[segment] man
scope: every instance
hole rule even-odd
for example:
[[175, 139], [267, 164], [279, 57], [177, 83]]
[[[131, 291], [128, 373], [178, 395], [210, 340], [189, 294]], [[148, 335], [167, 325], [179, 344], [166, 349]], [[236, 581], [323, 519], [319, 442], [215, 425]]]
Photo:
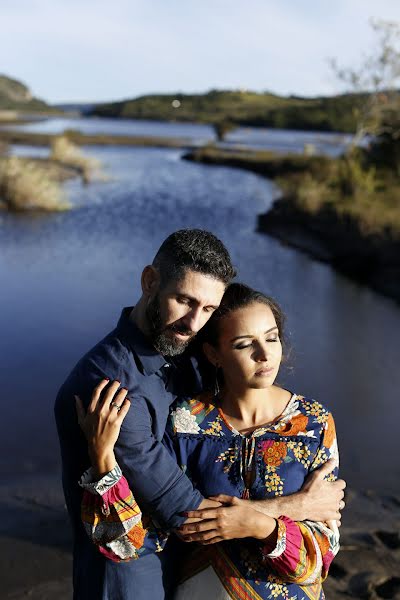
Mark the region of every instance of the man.
[[[85, 438], [80, 432], [75, 411], [74, 394], [79, 395], [87, 407], [93, 389], [100, 379], [117, 380], [131, 401], [131, 409], [126, 417], [115, 449], [116, 457], [140, 505], [163, 527], [174, 528], [183, 524], [182, 513], [198, 508], [205, 509], [219, 505], [201, 496], [161, 444], [170, 405], [178, 395], [194, 394], [200, 390], [201, 383], [194, 365], [183, 353], [189, 343], [219, 305], [226, 287], [235, 274], [228, 252], [221, 242], [209, 232], [194, 229], [177, 231], [164, 241], [150, 266], [145, 267], [141, 278], [142, 295], [135, 307], [124, 309], [116, 329], [80, 360], [60, 390], [56, 401], [55, 412], [62, 453], [64, 491], [74, 530], [74, 599], [79, 600], [143, 600], [164, 598], [160, 554], [149, 554], [129, 563], [115, 563], [104, 558], [90, 542], [83, 528], [80, 517], [82, 493], [77, 481], [90, 463]], [[313, 479], [302, 495], [311, 514], [303, 517], [322, 518], [311, 510], [319, 500], [331, 510], [336, 497], [330, 501], [325, 487]], [[287, 504], [275, 504], [276, 512], [299, 518], [300, 496], [296, 502], [280, 499]], [[107, 465], [95, 465], [99, 477], [108, 471]], [[114, 407], [118, 411], [120, 403], [116, 401]]]

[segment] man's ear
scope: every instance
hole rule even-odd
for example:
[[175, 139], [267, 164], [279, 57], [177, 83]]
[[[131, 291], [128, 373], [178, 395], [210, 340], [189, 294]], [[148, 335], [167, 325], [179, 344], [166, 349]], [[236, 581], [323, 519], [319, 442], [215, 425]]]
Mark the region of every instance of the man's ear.
[[216, 367], [219, 366], [218, 355], [216, 348], [207, 342], [204, 342], [202, 348], [204, 353], [208, 361]]
[[149, 297], [153, 296], [158, 291], [160, 283], [160, 276], [158, 271], [153, 265], [149, 265], [144, 268], [142, 273], [141, 280], [141, 284], [143, 295]]

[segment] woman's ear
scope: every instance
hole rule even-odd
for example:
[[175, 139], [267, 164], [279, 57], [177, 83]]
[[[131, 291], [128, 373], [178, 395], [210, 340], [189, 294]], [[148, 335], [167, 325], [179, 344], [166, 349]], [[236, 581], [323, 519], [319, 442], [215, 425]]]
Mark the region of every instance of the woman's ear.
[[208, 361], [216, 367], [218, 367], [219, 366], [218, 355], [216, 348], [209, 343], [205, 342], [202, 347], [204, 353]]
[[141, 280], [141, 284], [143, 295], [149, 297], [153, 296], [158, 291], [160, 282], [160, 276], [158, 271], [153, 265], [149, 265], [144, 268], [142, 273]]

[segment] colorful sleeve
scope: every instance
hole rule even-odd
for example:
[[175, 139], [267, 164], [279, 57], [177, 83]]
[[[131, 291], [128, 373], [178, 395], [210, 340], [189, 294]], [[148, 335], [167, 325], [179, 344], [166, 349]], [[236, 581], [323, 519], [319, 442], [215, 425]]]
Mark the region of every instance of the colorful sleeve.
[[138, 551], [143, 545], [146, 533], [142, 523], [142, 513], [132, 494], [127, 481], [123, 475], [120, 468], [117, 464], [114, 469], [108, 473], [100, 480], [95, 481], [92, 468], [85, 472], [79, 484], [84, 490], [81, 508], [81, 516], [86, 532], [102, 554], [108, 558], [116, 562], [132, 560], [139, 557]]
[[[330, 527], [326, 523], [309, 521], [296, 522], [282, 515], [278, 520], [277, 542], [274, 549], [266, 545], [262, 549], [263, 562], [274, 570], [279, 576], [284, 577], [286, 581], [303, 585], [310, 585], [318, 581], [324, 581], [328, 574], [329, 567], [339, 548], [339, 532], [335, 522]], [[311, 471], [331, 458], [338, 460], [338, 453], [334, 421], [332, 416], [329, 412], [326, 422], [322, 425], [321, 442], [310, 470]], [[326, 478], [332, 480], [337, 479], [337, 466], [333, 473]]]

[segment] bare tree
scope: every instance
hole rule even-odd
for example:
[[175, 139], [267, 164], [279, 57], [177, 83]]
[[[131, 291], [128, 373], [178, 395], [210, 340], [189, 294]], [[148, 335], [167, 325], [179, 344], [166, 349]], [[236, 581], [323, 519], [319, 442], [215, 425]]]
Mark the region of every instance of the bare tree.
[[365, 56], [357, 68], [341, 67], [334, 58], [330, 60], [331, 67], [339, 80], [344, 83], [348, 91], [360, 95], [361, 102], [356, 105], [353, 111], [357, 126], [356, 131], [350, 151], [354, 149], [366, 135], [377, 136], [389, 136], [394, 140], [400, 140], [399, 118], [394, 118], [400, 108], [400, 94], [396, 87], [399, 83], [400, 77], [400, 23], [376, 19], [371, 19], [370, 23], [376, 36], [376, 46], [369, 54]]

